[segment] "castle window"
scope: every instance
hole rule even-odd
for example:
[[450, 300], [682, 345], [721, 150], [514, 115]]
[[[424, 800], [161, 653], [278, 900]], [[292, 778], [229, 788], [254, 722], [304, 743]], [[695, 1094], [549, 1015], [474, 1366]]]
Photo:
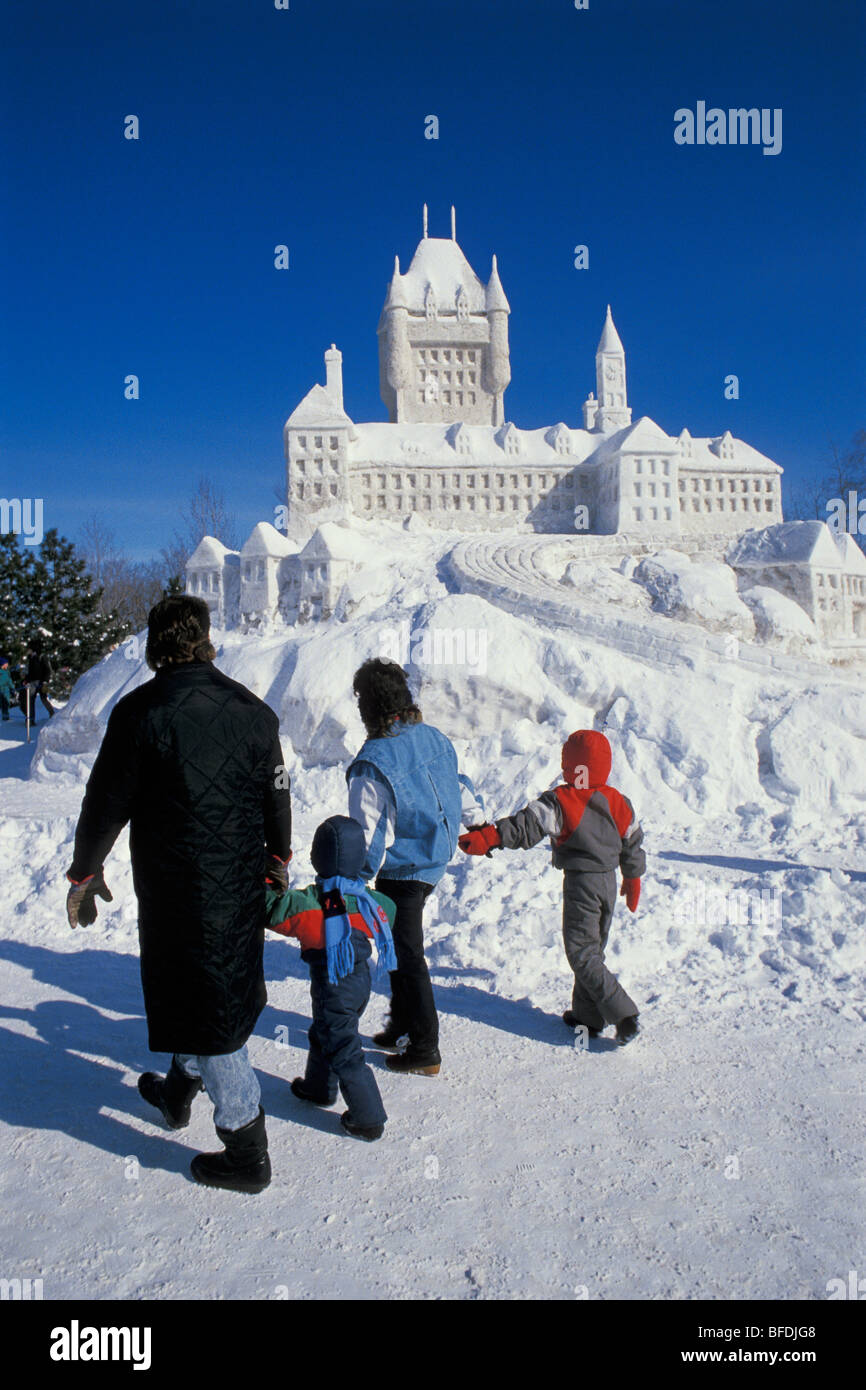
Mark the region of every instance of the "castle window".
[[699, 491], [700, 482], [698, 478], [692, 478], [692, 491], [695, 492]]
[[539, 475], [538, 481], [540, 489], [545, 489], [547, 486], [547, 479], [546, 474], [543, 473]]
[[368, 490], [371, 486], [371, 476], [368, 472], [362, 475], [362, 486]]
[[482, 478], [482, 487], [489, 489], [491, 485], [491, 474], [484, 474]]
[[317, 434], [314, 439], [314, 444], [316, 449], [321, 449], [323, 446], [323, 436]]
[[699, 511], [700, 507], [700, 502], [699, 498], [695, 497], [692, 500], [692, 508], [694, 512]]
[[524, 474], [524, 486], [527, 488], [531, 488], [532, 480], [532, 476], [529, 474]]
[[329, 446], [332, 451], [337, 450], [339, 446], [339, 440], [337, 436], [331, 435], [329, 438]]
[[461, 474], [456, 473], [453, 478], [453, 484], [454, 488], [460, 488], [461, 484]]
[[414, 489], [416, 486], [416, 474], [411, 473], [407, 475], [407, 485]]
[[634, 509], [634, 518], [636, 522], [641, 522], [643, 518], [641, 506]]
[[386, 504], [386, 499], [384, 495], [378, 493], [377, 498], [377, 508], [381, 511], [385, 510]]
[[772, 479], [765, 482], [765, 489], [767, 492], [771, 492], [773, 487]]
[[467, 392], [467, 404], [474, 405], [476, 400], [476, 396], [474, 392]]
[[314, 484], [314, 494], [317, 498], [322, 496], [322, 485], [319, 481]]
[[467, 474], [466, 477], [466, 484], [467, 488], [474, 488], [476, 485], [476, 476], [473, 474]]
[[649, 459], [649, 468], [651, 473], [655, 474], [657, 470], [657, 461], [654, 459]]
[[456, 402], [459, 406], [463, 404], [463, 392], [459, 390], [456, 394]]
[[641, 458], [636, 458], [634, 462], [634, 466], [636, 474], [640, 475], [643, 471], [642, 462], [643, 462]]
[[444, 371], [442, 379], [446, 382], [450, 384], [452, 381], [452, 373], [449, 371]]
[[741, 479], [741, 491], [745, 493], [748, 489], [748, 479]]
[[681, 477], [678, 481], [678, 486], [680, 493], [685, 492], [686, 488], [686, 481]]
[[386, 475], [383, 473], [379, 473], [377, 476], [377, 485], [379, 489], [385, 489], [386, 485]]
[[372, 500], [370, 494], [364, 494], [362, 497], [362, 505], [364, 510], [369, 511], [371, 510]]
[[467, 357], [470, 362], [476, 362], [476, 350], [467, 350]]
[[467, 374], [469, 384], [472, 385], [476, 384], [476, 373], [473, 371], [469, 371]]
[[765, 511], [770, 512], [773, 510], [773, 504], [771, 498], [766, 498], [764, 502], [764, 507]]
[[455, 361], [462, 363], [463, 361], [463, 354], [462, 350], [455, 350]]
[[496, 483], [499, 488], [503, 488], [505, 485], [505, 474], [496, 474]]
[[303, 500], [305, 491], [303, 481], [296, 485], [296, 489], [297, 497], [301, 500]]
[[663, 462], [663, 471], [665, 475], [670, 475], [670, 460], [666, 458]]
[[305, 450], [307, 446], [306, 436], [298, 436], [298, 444], [300, 448]]
[[519, 506], [520, 500], [518, 496], [511, 496], [511, 504], [512, 510], [517, 510]]
[[648, 485], [648, 495], [655, 498], [656, 492], [656, 486], [655, 482], [651, 481]]
[[519, 476], [516, 474], [511, 474], [510, 480], [512, 488], [518, 487], [519, 483]]
[[707, 493], [711, 490], [712, 480], [709, 478], [704, 478], [704, 489]]
[[439, 478], [440, 488], [445, 489], [447, 482], [446, 475], [440, 473]]
[[393, 484], [395, 489], [400, 489], [402, 486], [402, 476], [397, 472], [393, 477]]
[[642, 483], [638, 481], [634, 483], [634, 495], [637, 497], [641, 497], [642, 493]]
[[302, 477], [305, 473], [305, 461], [302, 459], [298, 459], [295, 466], [298, 474]]
[[314, 462], [320, 475], [324, 472], [324, 461], [323, 457], [315, 457]]
[[756, 478], [753, 482], [753, 491], [756, 492], [760, 491], [760, 480]]
[[663, 495], [666, 497], [670, 497], [670, 483], [666, 481], [663, 485]]
[[736, 480], [732, 478], [729, 481], [729, 490], [732, 494], [736, 489]]
[[717, 491], [721, 493], [724, 487], [724, 483], [722, 479], [717, 479]]
[[451, 354], [450, 350], [443, 349], [443, 359], [446, 363], [451, 361]]
[[453, 498], [453, 506], [454, 510], [461, 510], [461, 497], [458, 495]]
[[330, 488], [330, 495], [336, 498], [338, 490], [336, 482], [331, 482], [329, 486]]
[[423, 475], [422, 486], [426, 489], [430, 489], [432, 480], [430, 475], [426, 474]]
[[445, 404], [451, 404], [451, 395], [450, 391], [444, 391], [442, 394], [442, 398]]

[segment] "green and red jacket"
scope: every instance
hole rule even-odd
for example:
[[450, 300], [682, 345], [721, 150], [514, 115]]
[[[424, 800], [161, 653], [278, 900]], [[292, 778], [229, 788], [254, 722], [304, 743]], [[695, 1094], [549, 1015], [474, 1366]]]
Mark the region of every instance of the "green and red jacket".
[[[290, 889], [284, 892], [269, 891], [267, 895], [267, 922], [269, 929], [288, 937], [297, 937], [303, 950], [325, 949], [324, 913], [319, 887], [314, 883], [303, 889]], [[352, 894], [346, 894], [346, 909], [351, 926], [371, 938], [372, 933], [358, 908], [357, 900]], [[392, 899], [381, 893], [370, 889], [370, 895], [384, 910], [392, 927], [396, 914], [396, 906]]]

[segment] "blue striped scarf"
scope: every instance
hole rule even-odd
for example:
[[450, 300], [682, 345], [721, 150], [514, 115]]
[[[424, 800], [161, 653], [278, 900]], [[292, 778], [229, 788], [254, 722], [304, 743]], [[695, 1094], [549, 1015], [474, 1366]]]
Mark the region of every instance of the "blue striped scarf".
[[[364, 881], [337, 875], [326, 879], [317, 877], [316, 883], [325, 902], [324, 923], [328, 976], [330, 983], [335, 984], [354, 970], [355, 958], [351, 936], [352, 928], [345, 902], [346, 894], [354, 896], [363, 919], [371, 931], [377, 952], [377, 973], [396, 970], [397, 964], [390, 924], [384, 908], [373, 899]], [[328, 905], [326, 898], [335, 893], [339, 900]]]

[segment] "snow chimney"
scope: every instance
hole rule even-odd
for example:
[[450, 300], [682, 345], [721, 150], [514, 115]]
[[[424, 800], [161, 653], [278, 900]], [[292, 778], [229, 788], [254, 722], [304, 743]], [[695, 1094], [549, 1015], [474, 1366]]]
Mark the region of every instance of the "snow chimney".
[[324, 357], [326, 368], [326, 389], [342, 410], [343, 408], [342, 353], [336, 348], [335, 344], [331, 344], [330, 349], [325, 352]]

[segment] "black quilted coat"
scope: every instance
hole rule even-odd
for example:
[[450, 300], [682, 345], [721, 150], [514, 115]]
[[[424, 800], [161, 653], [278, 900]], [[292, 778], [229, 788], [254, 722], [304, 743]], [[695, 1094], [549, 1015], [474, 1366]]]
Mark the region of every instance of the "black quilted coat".
[[128, 820], [133, 877], [138, 900], [141, 971], [151, 1051], [213, 1056], [233, 1051], [245, 1044], [266, 1001], [263, 969], [265, 848], [285, 859], [291, 851], [291, 806], [275, 714], [252, 693], [205, 661], [160, 669], [153, 679], [120, 700], [112, 713], [88, 782], [77, 829], [71, 877], [77, 881], [98, 869]]

